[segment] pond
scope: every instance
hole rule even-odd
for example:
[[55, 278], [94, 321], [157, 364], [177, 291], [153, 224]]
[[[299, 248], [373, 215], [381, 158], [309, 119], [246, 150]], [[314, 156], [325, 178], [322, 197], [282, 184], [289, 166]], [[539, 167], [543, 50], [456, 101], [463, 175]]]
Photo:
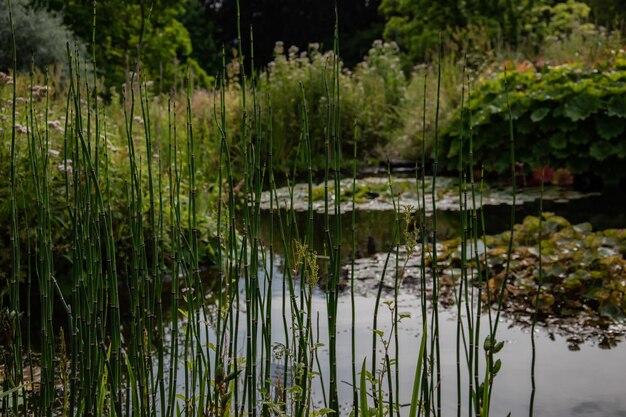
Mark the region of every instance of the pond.
[[[614, 323], [598, 328], [578, 327], [574, 321], [561, 321], [559, 317], [543, 317], [535, 329], [536, 357], [535, 374], [537, 387], [534, 409], [537, 416], [626, 416], [626, 397], [622, 394], [626, 383], [626, 344], [621, 343], [625, 328], [623, 324]], [[505, 312], [500, 318], [497, 339], [506, 343], [498, 354], [503, 366], [495, 378], [491, 410], [492, 415], [528, 415], [531, 392], [531, 343], [530, 314], [520, 317]], [[392, 334], [392, 314], [388, 306], [397, 301], [398, 311], [403, 317], [398, 326], [399, 404], [410, 404], [423, 321], [420, 290], [416, 282], [407, 279], [394, 299], [393, 284], [383, 287], [377, 327], [380, 337], [377, 343], [378, 362], [385, 354], [380, 340]], [[607, 187], [600, 193], [582, 194], [555, 188], [548, 189], [543, 209], [569, 219], [572, 224], [589, 222], [595, 230], [626, 227], [626, 196], [618, 187]], [[463, 414], [467, 413], [467, 369], [462, 363], [459, 371], [457, 367], [458, 315], [453, 301], [448, 308], [438, 304], [441, 374], [442, 416], [457, 415], [457, 371], [461, 376]], [[381, 271], [371, 266], [372, 259], [380, 261], [392, 246], [395, 214], [378, 201], [375, 208], [356, 207], [356, 264], [365, 272], [377, 276]], [[272, 345], [277, 348], [286, 342], [283, 312], [286, 287], [283, 274], [282, 244], [278, 236], [278, 217], [287, 218], [285, 208], [270, 215], [267, 204], [262, 215], [261, 234], [267, 249], [270, 239], [270, 227], [274, 229], [274, 250], [271, 291], [266, 292], [269, 255], [259, 272], [260, 292], [268, 295], [262, 300], [271, 306]], [[349, 281], [344, 280], [338, 299], [337, 324], [337, 364], [339, 401], [346, 416], [352, 408], [351, 303]], [[356, 279], [354, 300], [357, 374], [365, 358], [369, 370], [372, 355], [373, 321], [378, 280]], [[318, 409], [325, 408], [325, 392], [329, 377], [327, 294], [318, 286], [311, 290], [311, 313], [314, 319], [312, 338], [320, 343], [316, 353], [319, 364], [313, 368], [320, 373], [313, 381], [313, 399]], [[492, 201], [482, 207], [486, 220], [485, 234], [499, 234], [510, 227], [510, 201], [506, 200], [506, 191], [491, 192]], [[452, 204], [441, 203], [447, 210], [437, 210], [439, 235], [443, 240], [460, 235], [459, 213]], [[515, 209], [517, 222], [538, 212], [537, 192], [521, 190], [518, 200], [522, 203]], [[343, 212], [342, 216], [344, 273], [348, 275], [351, 239], [351, 212]], [[324, 253], [324, 241], [321, 230], [324, 214], [315, 211], [313, 220], [316, 230], [313, 247], [319, 254]], [[241, 302], [238, 308], [241, 323], [245, 323], [245, 284], [241, 280], [239, 289]], [[303, 234], [307, 220], [306, 212], [299, 210], [293, 215], [298, 228]], [[280, 378], [284, 369], [282, 361], [275, 357], [271, 360], [273, 377]], [[243, 325], [238, 334], [239, 356], [244, 356], [246, 333]], [[203, 344], [215, 343], [215, 333], [202, 332]], [[287, 328], [292, 331], [293, 312], [287, 302]], [[427, 306], [428, 320], [432, 320], [433, 304], [430, 298]], [[483, 328], [488, 329], [488, 314], [483, 314], [480, 320]], [[295, 294], [300, 294], [300, 281], [295, 279]], [[179, 367], [179, 381], [184, 381], [184, 367]], [[395, 357], [395, 345], [392, 340], [389, 354]], [[403, 406], [400, 415], [408, 415], [409, 406]], [[464, 310], [460, 316], [462, 324], [468, 319]]]
[[[626, 194], [616, 185], [609, 185], [599, 192], [583, 193], [560, 187], [549, 187], [544, 198], [544, 211], [554, 213], [567, 219], [573, 224], [589, 222], [595, 230], [626, 228]], [[355, 213], [356, 232], [355, 243], [358, 258], [387, 250], [393, 241], [395, 214], [390, 199], [376, 198], [358, 207]], [[447, 178], [440, 182], [445, 184], [446, 192], [444, 197], [448, 200], [443, 204], [438, 199], [437, 222], [437, 239], [445, 240], [460, 236], [461, 228], [457, 191], [452, 189], [455, 185], [455, 179]], [[490, 201], [484, 201], [483, 208], [478, 211], [479, 218], [483, 212], [486, 220], [484, 230], [481, 226], [479, 232], [491, 235], [503, 232], [510, 228], [510, 189], [501, 189], [491, 193]], [[515, 216], [517, 224], [527, 216], [536, 216], [539, 212], [539, 193], [537, 187], [518, 191]], [[307, 219], [307, 193], [305, 184], [299, 184], [295, 186], [294, 199], [294, 216], [300, 232], [304, 233]], [[274, 231], [274, 248], [279, 252], [282, 247], [279, 232], [279, 216], [284, 222], [287, 217], [289, 202], [289, 193], [287, 188], [282, 188], [277, 191], [282, 208], [279, 213], [272, 216]], [[351, 202], [345, 201], [342, 205], [341, 219], [344, 256], [347, 260], [351, 250]], [[265, 209], [264, 221], [261, 225], [261, 232], [265, 241], [269, 243], [270, 218], [269, 214], [269, 195], [265, 193], [261, 207]], [[313, 223], [317, 225], [324, 225], [323, 201], [319, 198], [314, 204]], [[322, 254], [324, 241], [323, 233], [314, 233], [314, 249]], [[401, 205], [410, 205], [417, 208], [418, 204], [414, 194], [400, 196]], [[364, 180], [385, 186], [385, 179], [378, 177]], [[428, 213], [427, 224], [432, 224], [432, 213]], [[352, 187], [351, 183], [346, 182], [343, 187]], [[402, 178], [402, 183], [413, 180]], [[427, 200], [427, 209], [431, 206], [431, 202]], [[399, 216], [402, 223], [404, 216]]]
[[[396, 213], [389, 208], [394, 205], [384, 191], [385, 179], [368, 179], [377, 191], [363, 191], [363, 199], [353, 214], [350, 201], [342, 202], [342, 278], [338, 288], [336, 333], [338, 396], [343, 415], [348, 415], [352, 408], [352, 308], [350, 283], [351, 223], [354, 214], [356, 225], [355, 233], [354, 329], [357, 384], [362, 361], [366, 360], [367, 369], [372, 370], [373, 342], [376, 338], [376, 373], [385, 367], [383, 341], [390, 337], [389, 356], [399, 364], [396, 384], [396, 372], [392, 369], [394, 393], [400, 406], [400, 416], [408, 416], [424, 320], [433, 321], [432, 278], [427, 274], [424, 294], [426, 319], [423, 314], [419, 275], [421, 263], [419, 249], [405, 263], [406, 249], [399, 250], [403, 276], [396, 298], [394, 291], [395, 254], [391, 254], [385, 278], [381, 279], [388, 252], [393, 248]], [[536, 357], [535, 376], [537, 386], [534, 407], [537, 416], [626, 416], [626, 397], [622, 394], [626, 381], [626, 345], [623, 341], [626, 329], [623, 321], [597, 321], [584, 315], [565, 317], [543, 314], [535, 330]], [[298, 209], [291, 213], [284, 207], [270, 212], [267, 204], [262, 212], [259, 234], [264, 256], [258, 275], [262, 306], [271, 310], [271, 369], [273, 393], [286, 373], [291, 377], [295, 369], [281, 359], [286, 342], [293, 344], [295, 311], [289, 299], [283, 247], [278, 219], [292, 218], [298, 231], [303, 235], [308, 219], [301, 202], [306, 200], [306, 187], [298, 185]], [[497, 356], [503, 365], [494, 380], [491, 415], [528, 415], [531, 392], [531, 327], [533, 307], [529, 304], [520, 309], [504, 309], [499, 321], [497, 339], [505, 344]], [[463, 345], [460, 350], [461, 364], [457, 369], [458, 318], [465, 330], [468, 325], [468, 311], [464, 307], [459, 315], [455, 302], [456, 282], [449, 277], [459, 273], [459, 269], [450, 263], [442, 271], [438, 307], [442, 416], [456, 415], [459, 385], [463, 415], [468, 411], [468, 373]], [[570, 220], [572, 224], [587, 222], [595, 230], [626, 227], [626, 194], [616, 186], [594, 193], [582, 193], [556, 187], [546, 189], [544, 209]], [[312, 384], [313, 408], [320, 410], [326, 407], [329, 378], [329, 332], [327, 297], [321, 284], [305, 290], [310, 294], [311, 340], [317, 343]], [[495, 236], [509, 229], [511, 207], [507, 187], [491, 187], [478, 214], [485, 217], [484, 233]], [[457, 238], [462, 231], [453, 179], [442, 179], [438, 194], [437, 227], [440, 240]], [[245, 281], [239, 280], [239, 304], [232, 310], [239, 321], [236, 356], [245, 360], [247, 311]], [[538, 189], [521, 189], [515, 212], [516, 224], [538, 213]], [[323, 213], [314, 210], [312, 219], [315, 229], [312, 248], [319, 254], [320, 265], [324, 265]], [[181, 359], [176, 367], [178, 394], [188, 397], [194, 373], [189, 373], [188, 362]], [[415, 184], [406, 179], [398, 179], [400, 203], [414, 206], [420, 203], [411, 192]], [[209, 320], [200, 327], [199, 347], [217, 345], [214, 323]], [[182, 312], [178, 319], [179, 354], [194, 355], [183, 339], [190, 323]], [[257, 367], [262, 370], [267, 353], [259, 336]], [[488, 335], [490, 315], [482, 313], [480, 341]], [[300, 304], [301, 282], [297, 277], [293, 279], [294, 304]], [[398, 324], [396, 345], [391, 308], [397, 302], [397, 313], [402, 317]], [[171, 321], [162, 345], [170, 346], [173, 328]], [[379, 284], [381, 296], [376, 327], [374, 321]], [[481, 346], [479, 368], [485, 370], [485, 357]], [[167, 382], [170, 356], [166, 353], [164, 367]], [[428, 211], [427, 228], [432, 227], [433, 211]], [[125, 339], [131, 325], [124, 324], [122, 328]], [[204, 298], [214, 300], [215, 294], [210, 289]], [[267, 252], [271, 242], [274, 252], [272, 260]], [[477, 297], [467, 304], [475, 311]], [[267, 287], [270, 269], [272, 278], [271, 292]], [[259, 313], [262, 322], [267, 316], [267, 309]], [[317, 210], [324, 203], [317, 195]], [[209, 310], [215, 315], [215, 309], [209, 300]], [[215, 270], [206, 282], [216, 279]], [[209, 356], [213, 364], [216, 356], [213, 351]], [[130, 323], [132, 318], [125, 314], [124, 321]], [[170, 288], [164, 287], [163, 294], [170, 294]], [[259, 335], [263, 333], [263, 324], [259, 323]], [[382, 391], [388, 392], [387, 385], [382, 383]], [[171, 309], [165, 299], [165, 312]], [[406, 227], [401, 213], [401, 228]], [[35, 304], [33, 314], [40, 315]], [[238, 383], [239, 395], [245, 395]], [[485, 250], [479, 244], [479, 254]]]
[[[536, 371], [537, 391], [535, 401], [535, 415], [550, 417], [573, 416], [626, 416], [626, 398], [623, 394], [626, 377], [623, 365], [626, 358], [626, 344], [620, 343], [608, 350], [595, 340], [573, 345], [568, 335], [544, 325], [536, 328]], [[503, 317], [497, 338], [506, 344], [498, 356], [502, 361], [502, 368], [496, 377], [491, 415], [504, 416], [511, 412], [512, 417], [528, 415], [531, 386], [530, 374], [531, 364], [530, 328]], [[415, 289], [405, 289], [398, 298], [399, 312], [411, 314], [399, 324], [400, 399], [402, 405], [410, 402], [422, 323], [419, 295]], [[441, 347], [443, 416], [456, 415], [457, 377], [456, 358], [457, 318], [454, 308], [440, 310], [439, 324]], [[339, 298], [337, 330], [339, 397], [346, 416], [351, 409], [351, 304], [349, 291], [343, 291]], [[370, 295], [355, 295], [356, 362], [359, 367], [364, 358], [371, 359], [374, 298]], [[321, 378], [328, 384], [328, 356], [327, 344], [328, 326], [325, 293], [316, 288], [312, 301], [313, 314], [319, 317], [318, 327], [313, 330], [313, 338], [325, 345], [318, 350], [321, 367]], [[277, 258], [272, 291], [272, 340], [274, 344], [285, 343], [282, 318], [283, 289], [279, 262]], [[387, 334], [391, 331], [391, 315], [383, 303], [380, 310], [377, 328]], [[319, 381], [313, 395], [319, 409], [324, 407]], [[203, 333], [203, 343], [215, 343], [215, 333]], [[240, 330], [238, 346], [245, 346], [245, 330]], [[462, 374], [463, 397], [467, 397], [466, 375]], [[185, 374], [184, 367], [179, 367], [178, 380], [184, 382]], [[385, 293], [381, 302], [393, 301], [392, 293]], [[378, 360], [384, 354], [380, 341], [378, 345]], [[401, 415], [408, 415], [408, 407], [402, 407]], [[274, 359], [274, 364], [279, 371], [283, 366]], [[488, 324], [486, 314], [481, 322], [484, 327]], [[244, 300], [244, 290], [240, 288], [240, 298]], [[246, 322], [243, 312], [240, 321]]]

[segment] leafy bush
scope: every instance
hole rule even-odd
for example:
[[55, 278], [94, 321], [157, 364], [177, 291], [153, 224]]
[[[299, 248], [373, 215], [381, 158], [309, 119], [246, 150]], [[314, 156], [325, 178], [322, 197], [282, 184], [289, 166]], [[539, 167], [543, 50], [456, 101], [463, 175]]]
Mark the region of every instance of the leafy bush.
[[[31, 67], [31, 50], [33, 54], [35, 66], [39, 68], [56, 65], [67, 61], [66, 50], [66, 44], [78, 44], [80, 50], [84, 51], [84, 47], [76, 39], [71, 31], [63, 23], [63, 19], [60, 14], [49, 12], [40, 8], [30, 7], [28, 0], [12, 0], [12, 8], [13, 26], [15, 30], [16, 46], [19, 53], [17, 57], [17, 71], [28, 71]], [[9, 22], [9, 10], [4, 0], [0, 9], [0, 70], [7, 70], [13, 67], [13, 50], [11, 28]]]
[[[332, 52], [321, 53], [314, 43], [307, 52], [299, 53], [298, 49], [292, 46], [286, 54], [280, 42], [276, 49], [276, 56], [266, 72], [261, 75], [258, 87], [258, 95], [265, 109], [272, 107], [274, 148], [276, 161], [291, 161], [296, 153], [302, 122], [302, 101], [301, 84], [305, 93], [313, 155], [318, 169], [322, 166], [325, 154], [324, 143], [326, 133], [328, 104], [328, 89], [332, 88]], [[376, 157], [389, 140], [393, 131], [400, 126], [397, 110], [405, 94], [406, 80], [399, 64], [398, 47], [394, 44], [377, 41], [370, 50], [368, 57], [351, 72], [340, 67], [340, 116], [341, 136], [345, 154], [351, 155], [353, 144], [353, 126], [355, 122], [360, 127], [362, 140], [358, 146], [360, 157]]]
[[[400, 158], [421, 159], [422, 151], [422, 140], [424, 136], [424, 151], [427, 155], [431, 152], [435, 134], [435, 125], [437, 101], [438, 65], [426, 65], [416, 67], [406, 88], [405, 94], [398, 111], [402, 126], [394, 132], [393, 139], [389, 146]], [[454, 54], [444, 54], [440, 62], [441, 70], [439, 104], [439, 126], [444, 125], [453, 114], [453, 110], [460, 104], [461, 94], [461, 86], [463, 82], [463, 71], [462, 64], [455, 58]]]
[[456, 35], [467, 30], [474, 33], [482, 27], [490, 39], [499, 39], [508, 45], [517, 45], [522, 37], [522, 26], [527, 13], [536, 3], [543, 4], [552, 2], [548, 0], [522, 0], [515, 2], [504, 0], [497, 0], [489, 2], [482, 2], [455, 0], [441, 0], [436, 2], [429, 0], [382, 0], [379, 10], [386, 18], [384, 37], [389, 40], [397, 41], [413, 62], [422, 61], [430, 56], [431, 52], [439, 45], [440, 33], [446, 40], [454, 37], [460, 47], [464, 42], [464, 37]]
[[534, 45], [539, 45], [543, 43], [546, 38], [556, 38], [560, 40], [564, 40], [575, 32], [586, 32], [590, 34], [595, 30], [595, 25], [587, 22], [590, 11], [590, 7], [583, 3], [572, 0], [568, 0], [567, 2], [554, 5], [544, 4], [539, 4], [531, 9], [524, 26], [524, 30]]
[[[99, 70], [106, 75], [105, 82], [107, 87], [118, 87], [126, 81], [126, 73], [135, 67], [139, 49], [140, 49], [143, 72], [163, 91], [175, 86], [176, 81], [183, 79], [188, 67], [193, 71], [197, 84], [207, 88], [213, 81], [192, 57], [192, 42], [189, 31], [180, 21], [185, 18], [186, 7], [194, 7], [195, 0], [163, 0], [152, 2], [133, 0], [109, 0], [96, 2], [96, 30], [95, 35], [96, 57]], [[91, 46], [93, 34], [93, 2], [81, 0], [31, 0], [32, 2], [63, 13], [63, 21], [83, 40]], [[60, 41], [59, 45], [64, 48], [66, 43]]]
[[[460, 150], [462, 133], [460, 117], [466, 122], [463, 131], [468, 132], [467, 120], [471, 119], [474, 141], [474, 159], [483, 162], [486, 172], [502, 173], [510, 169], [509, 153], [502, 151], [509, 148], [509, 105], [513, 120], [516, 158], [531, 169], [544, 165], [567, 168], [574, 173], [593, 173], [609, 178], [623, 177], [626, 154], [626, 54], [618, 53], [591, 67], [578, 63], [536, 70], [529, 66], [508, 72], [508, 80], [502, 72], [479, 84], [473, 93], [469, 107], [457, 112], [442, 137], [442, 154], [448, 156], [447, 165], [451, 170], [457, 168], [457, 157]], [[508, 87], [508, 105], [506, 83]]]
[[591, 9], [588, 5], [579, 1], [569, 0], [553, 4], [540, 4], [532, 8], [525, 19], [524, 32], [529, 54], [533, 55], [537, 54], [548, 62], [563, 62], [582, 59], [588, 61], [593, 62], [598, 51], [610, 49], [620, 49], [620, 37], [618, 31], [610, 31], [589, 21]]

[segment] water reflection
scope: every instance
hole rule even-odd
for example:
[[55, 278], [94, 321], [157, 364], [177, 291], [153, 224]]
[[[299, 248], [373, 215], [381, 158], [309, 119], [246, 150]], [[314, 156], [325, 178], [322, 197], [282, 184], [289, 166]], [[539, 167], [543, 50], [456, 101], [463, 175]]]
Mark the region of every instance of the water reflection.
[[[539, 327], [536, 333], [537, 358], [536, 367], [537, 394], [535, 400], [535, 414], [539, 416], [558, 417], [570, 415], [601, 416], [626, 416], [626, 398], [623, 394], [626, 378], [623, 365], [626, 358], [626, 345], [622, 344], [610, 350], [604, 350], [592, 343], [581, 344], [577, 351], [571, 351], [567, 338]], [[531, 390], [530, 374], [531, 364], [531, 346], [529, 329], [503, 319], [499, 327], [498, 339], [507, 342], [498, 356], [503, 362], [502, 368], [496, 377], [492, 403], [492, 416], [503, 416], [511, 412], [513, 416], [527, 415]], [[406, 289], [398, 298], [399, 312], [410, 314], [399, 324], [400, 404], [408, 404], [410, 400], [422, 323], [419, 295], [414, 290]], [[440, 316], [443, 416], [457, 415], [457, 377], [456, 358], [457, 318], [454, 309], [441, 309]], [[339, 298], [337, 333], [339, 396], [344, 412], [346, 416], [351, 408], [352, 391], [351, 384], [351, 305], [348, 291], [344, 291]], [[313, 338], [324, 344], [318, 351], [321, 366], [320, 375], [314, 384], [314, 398], [318, 407], [323, 407], [320, 380], [328, 386], [328, 353], [327, 349], [328, 331], [325, 294], [319, 289], [315, 289], [312, 298], [313, 317], [318, 317], [318, 327], [313, 329]], [[361, 364], [364, 358], [372, 357], [372, 325], [375, 298], [371, 296], [355, 295], [356, 363]], [[273, 273], [271, 308], [272, 344], [285, 344], [282, 313], [283, 303], [283, 283], [278, 258]], [[392, 327], [391, 313], [382, 305], [377, 328], [388, 335]], [[461, 366], [462, 398], [467, 398], [467, 370]], [[239, 355], [245, 356], [245, 329], [239, 329]], [[203, 343], [215, 343], [215, 333], [203, 333]], [[280, 360], [273, 360], [274, 373], [280, 374], [283, 368]], [[392, 293], [383, 293], [383, 301], [393, 301]], [[240, 306], [241, 322], [245, 323], [245, 307]], [[184, 370], [179, 368], [179, 381], [184, 381]], [[378, 343], [378, 358], [382, 357], [382, 345]], [[487, 327], [487, 317], [483, 316], [482, 328]], [[402, 408], [402, 415], [408, 415], [408, 407]], [[240, 289], [243, 300], [243, 282]], [[287, 324], [291, 327], [290, 313]], [[467, 403], [462, 407], [467, 413]], [[393, 345], [389, 353], [395, 352]], [[261, 282], [266, 282], [261, 275]]]
[[[612, 228], [626, 228], [626, 194], [618, 187], [607, 186], [600, 194], [568, 201], [560, 200], [544, 200], [544, 211], [554, 213], [565, 218], [573, 224], [590, 222], [594, 230], [604, 230]], [[356, 224], [355, 235], [356, 258], [359, 258], [386, 251], [393, 244], [396, 213], [391, 211], [356, 210], [355, 215]], [[485, 227], [479, 230], [489, 235], [501, 233], [510, 228], [511, 205], [502, 204], [500, 205], [487, 205], [478, 213], [479, 219], [484, 213]], [[459, 211], [439, 210], [437, 214], [437, 238], [443, 240], [459, 237], [461, 232], [461, 223]], [[283, 253], [279, 219], [287, 226], [287, 210], [281, 208], [271, 215], [268, 209], [263, 216], [266, 221], [261, 224], [261, 233], [266, 243], [270, 243], [270, 228], [273, 222], [274, 232], [273, 246], [278, 253]], [[348, 259], [351, 254], [351, 232], [352, 212], [341, 213], [343, 258]], [[314, 248], [319, 254], [324, 253], [325, 236], [323, 228], [325, 216], [315, 211], [313, 215], [314, 233]], [[525, 217], [539, 214], [539, 201], [518, 205], [515, 212], [516, 222], [521, 222]], [[292, 214], [300, 236], [305, 234], [308, 217], [308, 213], [300, 211]], [[432, 217], [428, 216], [426, 229], [432, 232]], [[401, 231], [406, 227], [402, 213], [399, 217]]]

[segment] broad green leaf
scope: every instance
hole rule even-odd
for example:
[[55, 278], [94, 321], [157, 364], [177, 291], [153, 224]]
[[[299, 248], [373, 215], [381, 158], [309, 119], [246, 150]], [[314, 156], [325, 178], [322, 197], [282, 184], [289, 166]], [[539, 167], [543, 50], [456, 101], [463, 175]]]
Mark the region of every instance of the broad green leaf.
[[618, 95], [611, 98], [608, 103], [607, 112], [609, 116], [626, 117], [626, 97], [623, 95]]
[[541, 107], [532, 112], [530, 117], [532, 121], [536, 123], [542, 121], [550, 112], [550, 108], [546, 107]]
[[565, 149], [567, 145], [567, 138], [564, 132], [557, 132], [550, 137], [549, 142], [551, 147], [555, 149]]
[[600, 310], [601, 315], [614, 319], [619, 320], [623, 319], [625, 315], [623, 310], [613, 302], [606, 302]]
[[572, 123], [572, 121], [565, 117], [553, 118], [555, 119], [550, 120], [550, 123], [544, 123], [550, 125], [552, 129], [550, 131], [558, 130], [560, 131], [567, 132], [574, 131], [580, 128], [580, 123]]
[[626, 127], [626, 120], [614, 117], [600, 117], [596, 119], [596, 126], [598, 134], [604, 139], [609, 140], [619, 136], [623, 133]]
[[524, 134], [528, 134], [533, 133], [536, 128], [536, 124], [532, 122], [530, 117], [524, 116], [516, 121], [514, 125], [515, 129], [519, 132]]
[[583, 120], [600, 109], [602, 103], [599, 97], [595, 95], [587, 93], [582, 93], [573, 97], [566, 102], [564, 106], [564, 115], [574, 122]]
[[590, 155], [594, 158], [599, 161], [603, 161], [613, 154], [615, 150], [611, 144], [604, 141], [595, 141], [590, 148]]
[[616, 147], [616, 152], [618, 157], [623, 159], [626, 158], [626, 141], [620, 141], [620, 142]]
[[588, 142], [591, 136], [589, 134], [586, 129], [579, 129], [575, 130], [569, 134], [568, 139], [572, 144], [584, 144]]

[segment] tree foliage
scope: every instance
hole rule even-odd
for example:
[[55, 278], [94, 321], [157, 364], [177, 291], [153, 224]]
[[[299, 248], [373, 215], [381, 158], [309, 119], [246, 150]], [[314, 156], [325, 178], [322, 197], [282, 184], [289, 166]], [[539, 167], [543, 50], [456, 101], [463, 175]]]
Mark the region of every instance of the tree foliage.
[[[82, 45], [74, 36], [69, 28], [64, 25], [62, 17], [58, 14], [49, 12], [43, 8], [30, 7], [27, 0], [12, 0], [12, 9], [13, 25], [15, 29], [16, 47], [18, 52], [17, 57], [17, 65], [18, 71], [29, 71], [32, 63], [39, 68], [49, 65], [55, 65], [66, 61], [66, 43], [77, 44], [80, 51], [85, 50]], [[13, 66], [13, 53], [12, 36], [9, 21], [9, 10], [4, 0], [0, 9], [0, 70], [6, 71]]]
[[412, 61], [423, 60], [438, 43], [440, 33], [445, 37], [450, 37], [455, 31], [472, 26], [482, 26], [488, 29], [490, 36], [494, 38], [504, 36], [516, 40], [521, 14], [531, 7], [535, 0], [523, 0], [515, 3], [510, 0], [443, 0], [435, 2], [430, 0], [383, 0], [379, 9], [386, 19], [386, 24], [384, 34], [386, 39], [397, 41], [407, 52]]
[[609, 28], [612, 29], [624, 30], [626, 21], [626, 0], [587, 0], [585, 1], [591, 8], [592, 21]]
[[[119, 86], [124, 82], [126, 72], [135, 69], [138, 55], [148, 77], [164, 88], [168, 87], [190, 69], [200, 83], [208, 84], [209, 80], [206, 73], [192, 57], [192, 44], [189, 31], [180, 21], [186, 9], [198, 0], [153, 0], [149, 2], [142, 0], [108, 0], [96, 3], [96, 28], [95, 35], [96, 59], [100, 70], [106, 74], [106, 81], [109, 86]], [[63, 13], [65, 23], [85, 42], [91, 44], [93, 32], [93, 2], [89, 0], [36, 0], [41, 4], [45, 4], [49, 9], [59, 11]]]
[[406, 52], [412, 62], [426, 59], [438, 43], [440, 33], [445, 40], [463, 44], [468, 35], [481, 30], [488, 41], [502, 43], [515, 48], [521, 46], [528, 48], [529, 52], [537, 52], [547, 36], [562, 36], [589, 25], [590, 6], [580, 1], [568, 0], [442, 0], [437, 2], [430, 0], [383, 0], [380, 6], [380, 11], [386, 18], [385, 39], [397, 41]]
[[188, 31], [192, 47], [191, 56], [209, 75], [213, 75], [217, 73], [221, 70], [221, 65], [220, 52], [215, 39], [216, 27], [214, 22], [206, 12], [204, 2], [200, 0], [188, 0], [188, 4], [181, 18], [181, 22]]
[[[245, 47], [244, 51], [248, 50], [251, 27], [254, 35], [255, 64], [263, 66], [273, 59], [274, 42], [281, 41], [288, 47], [293, 45], [303, 50], [308, 49], [308, 44], [313, 42], [320, 43], [323, 51], [332, 49], [335, 20], [335, 2], [337, 6], [341, 57], [347, 66], [352, 67], [363, 59], [373, 42], [381, 36], [384, 23], [382, 16], [378, 12], [379, 0], [351, 0], [347, 1], [323, 0], [240, 0], [241, 34]], [[224, 44], [227, 50], [236, 45], [237, 33], [237, 7], [236, 0], [207, 0], [205, 4], [207, 20], [220, 23], [216, 36], [219, 42]]]

